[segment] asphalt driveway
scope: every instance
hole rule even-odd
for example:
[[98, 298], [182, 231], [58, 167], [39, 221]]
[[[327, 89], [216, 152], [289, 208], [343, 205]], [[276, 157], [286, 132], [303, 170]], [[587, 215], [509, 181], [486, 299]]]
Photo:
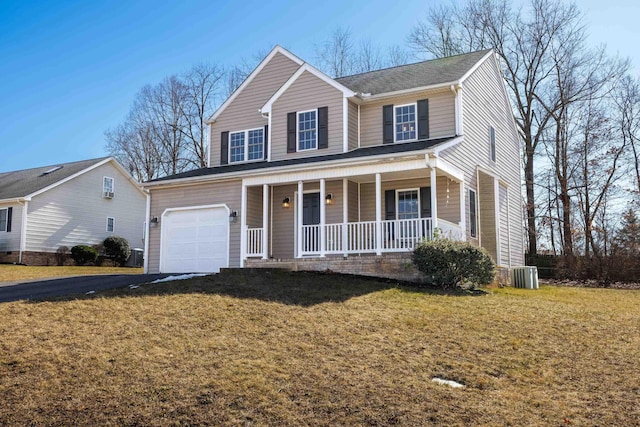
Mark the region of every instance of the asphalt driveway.
[[167, 277], [169, 274], [145, 274], [141, 275], [104, 275], [80, 276], [14, 283], [0, 282], [0, 302], [6, 302], [33, 299], [38, 299], [57, 296], [64, 296], [76, 294], [84, 294], [90, 291], [95, 291], [120, 287], [136, 284], [147, 283], [157, 279]]

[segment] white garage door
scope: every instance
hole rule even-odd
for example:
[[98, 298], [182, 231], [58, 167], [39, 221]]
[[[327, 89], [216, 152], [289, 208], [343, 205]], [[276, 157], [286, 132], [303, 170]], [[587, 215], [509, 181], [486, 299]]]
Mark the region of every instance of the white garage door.
[[160, 271], [164, 273], [217, 272], [223, 267], [228, 267], [228, 252], [229, 228], [228, 211], [225, 206], [215, 207], [192, 208], [183, 210], [172, 210], [164, 213], [162, 220], [161, 252], [162, 256]]

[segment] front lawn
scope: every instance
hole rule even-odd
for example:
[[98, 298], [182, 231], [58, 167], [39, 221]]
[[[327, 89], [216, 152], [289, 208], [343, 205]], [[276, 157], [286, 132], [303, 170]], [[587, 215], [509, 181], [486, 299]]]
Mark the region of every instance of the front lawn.
[[59, 277], [85, 275], [116, 274], [142, 274], [143, 268], [96, 267], [94, 266], [30, 266], [18, 265], [0, 264], [0, 281], [17, 282], [25, 280], [44, 279]]
[[[265, 272], [254, 277], [223, 275], [102, 292], [82, 298], [0, 304], [0, 425], [365, 425], [640, 425], [639, 385], [640, 359], [640, 291], [544, 287], [535, 292], [510, 288], [490, 290], [483, 296], [450, 295], [400, 287], [391, 282], [307, 273]], [[432, 382], [433, 376], [461, 382], [466, 388], [455, 389]]]

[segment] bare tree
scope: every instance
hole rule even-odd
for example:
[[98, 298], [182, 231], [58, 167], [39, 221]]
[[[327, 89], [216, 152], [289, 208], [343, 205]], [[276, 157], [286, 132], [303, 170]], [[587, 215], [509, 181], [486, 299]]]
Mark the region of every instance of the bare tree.
[[352, 62], [352, 72], [357, 73], [362, 73], [376, 70], [383, 67], [383, 60], [380, 48], [372, 43], [370, 39], [364, 39], [359, 42], [358, 48], [355, 54], [355, 58]]
[[315, 45], [316, 57], [319, 68], [323, 70], [335, 78], [342, 77], [353, 73], [354, 66], [354, 62], [356, 55], [352, 33], [349, 28], [337, 27], [332, 33], [329, 39], [319, 45]]
[[410, 60], [410, 53], [402, 47], [398, 45], [393, 45], [388, 48], [387, 53], [386, 65], [389, 67], [393, 67], [407, 64]]

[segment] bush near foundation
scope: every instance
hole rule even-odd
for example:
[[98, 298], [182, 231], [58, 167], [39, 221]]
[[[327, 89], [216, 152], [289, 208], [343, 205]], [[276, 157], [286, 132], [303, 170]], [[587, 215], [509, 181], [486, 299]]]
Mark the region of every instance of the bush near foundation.
[[103, 242], [103, 247], [105, 255], [112, 260], [121, 267], [125, 265], [131, 254], [130, 246], [128, 242], [125, 238], [117, 236], [108, 236]]
[[486, 285], [492, 282], [495, 274], [495, 267], [489, 255], [483, 248], [477, 247], [469, 243], [445, 239], [436, 239], [420, 243], [413, 251], [412, 260], [417, 269], [424, 273], [429, 284], [444, 288], [463, 287], [463, 286], [474, 287], [478, 285]]
[[71, 255], [76, 265], [85, 265], [91, 263], [95, 263], [98, 256], [98, 252], [93, 247], [85, 245], [77, 245], [71, 248]]

